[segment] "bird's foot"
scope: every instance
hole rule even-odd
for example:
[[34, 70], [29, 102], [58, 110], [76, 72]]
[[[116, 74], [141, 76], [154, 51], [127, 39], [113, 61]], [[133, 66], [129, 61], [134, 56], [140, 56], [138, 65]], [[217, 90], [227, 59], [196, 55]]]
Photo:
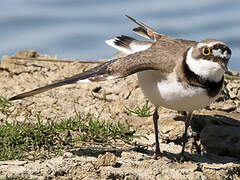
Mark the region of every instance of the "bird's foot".
[[172, 163], [173, 161], [171, 158], [167, 157], [168, 156], [164, 153], [158, 152], [156, 150], [153, 156], [153, 159], [156, 160], [160, 159], [166, 162], [167, 163]]
[[154, 160], [158, 160], [156, 159], [163, 157], [163, 154], [159, 151], [155, 151], [153, 157]]

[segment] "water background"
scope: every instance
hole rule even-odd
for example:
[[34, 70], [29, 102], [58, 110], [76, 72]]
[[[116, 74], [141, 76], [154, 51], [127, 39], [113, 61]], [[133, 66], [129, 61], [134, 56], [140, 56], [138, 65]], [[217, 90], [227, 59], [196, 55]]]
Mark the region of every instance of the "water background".
[[104, 40], [109, 39], [122, 34], [140, 38], [130, 30], [136, 26], [123, 15], [127, 14], [145, 23], [160, 32], [178, 38], [184, 38], [198, 41], [209, 38], [218, 39], [227, 43], [232, 50], [232, 57], [229, 66], [232, 69], [240, 72], [240, 0], [203, 0], [199, 1], [185, 0], [173, 0], [169, 1], [161, 0], [152, 0], [150, 1], [142, 0], [61, 0], [9, 0], [5, 1], [1, 1], [0, 10], [0, 59], [4, 54], [13, 55], [16, 51], [28, 49], [33, 49], [39, 52], [56, 55], [60, 58], [73, 59], [99, 59], [112, 57], [116, 51], [104, 43]]

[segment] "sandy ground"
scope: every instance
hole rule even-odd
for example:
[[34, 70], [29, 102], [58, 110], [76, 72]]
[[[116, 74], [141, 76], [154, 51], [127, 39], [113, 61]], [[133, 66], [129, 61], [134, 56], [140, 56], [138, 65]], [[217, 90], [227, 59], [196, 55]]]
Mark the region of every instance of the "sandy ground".
[[[38, 179], [193, 179], [240, 179], [240, 106], [240, 83], [239, 79], [229, 80], [226, 83], [225, 95], [220, 98], [218, 102], [214, 103], [208, 108], [196, 111], [192, 123], [192, 128], [189, 129], [189, 139], [186, 149], [186, 156], [188, 160], [183, 163], [179, 163], [174, 161], [181, 150], [180, 139], [184, 131], [184, 116], [174, 111], [162, 108], [159, 111], [159, 128], [161, 143], [160, 145], [161, 149], [171, 161], [161, 158], [157, 160], [152, 159], [154, 147], [154, 136], [152, 117], [139, 117], [127, 114], [126, 107], [133, 109], [144, 104], [146, 100], [142, 94], [135, 75], [122, 79], [96, 83], [85, 83], [69, 85], [51, 90], [38, 95], [14, 102], [14, 110], [9, 117], [8, 121], [36, 121], [36, 114], [39, 114], [42, 120], [47, 121], [57, 121], [75, 116], [77, 112], [84, 115], [90, 113], [102, 120], [121, 121], [128, 120], [137, 130], [136, 134], [144, 134], [148, 139], [143, 138], [133, 140], [137, 143], [147, 147], [147, 149], [140, 151], [125, 144], [118, 144], [109, 146], [91, 145], [69, 149], [60, 157], [55, 157], [47, 160], [25, 161], [0, 161], [0, 178], [11, 177], [20, 177]], [[77, 62], [68, 63], [46, 62], [12, 59], [8, 56], [4, 56], [1, 62], [0, 70], [1, 96], [8, 98], [19, 93], [39, 87], [81, 72], [92, 67], [96, 66], [96, 64], [85, 64]], [[52, 58], [51, 56], [37, 53], [33, 51], [24, 51], [16, 54], [16, 56], [36, 58]], [[110, 102], [103, 101], [94, 96], [102, 96], [105, 93]], [[201, 152], [199, 155], [198, 150], [193, 142], [199, 145]], [[5, 114], [0, 114], [1, 121], [5, 118]], [[94, 92], [95, 88], [100, 88], [100, 91]]]

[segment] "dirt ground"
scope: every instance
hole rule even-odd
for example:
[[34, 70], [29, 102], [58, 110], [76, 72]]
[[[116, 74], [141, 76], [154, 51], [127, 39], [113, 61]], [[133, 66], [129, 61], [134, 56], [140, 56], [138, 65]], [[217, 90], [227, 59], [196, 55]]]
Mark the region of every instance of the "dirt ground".
[[[180, 139], [184, 131], [184, 116], [174, 111], [162, 108], [159, 111], [159, 119], [160, 145], [161, 149], [171, 161], [161, 158], [157, 160], [152, 159], [155, 141], [152, 121], [152, 117], [140, 117], [131, 115], [127, 112], [126, 107], [133, 109], [143, 105], [146, 101], [138, 85], [136, 75], [127, 78], [97, 83], [81, 83], [60, 87], [35, 96], [14, 102], [14, 110], [9, 117], [8, 121], [36, 121], [36, 113], [45, 121], [57, 121], [75, 116], [77, 112], [81, 114], [86, 114], [90, 113], [102, 120], [123, 121], [128, 120], [137, 130], [136, 134], [144, 134], [147, 138], [135, 139], [136, 143], [147, 147], [147, 149], [140, 151], [125, 144], [118, 144], [109, 146], [93, 145], [69, 149], [61, 156], [45, 160], [27, 161], [0, 161], [0, 178], [13, 177], [21, 177], [27, 179], [162, 179], [189, 179], [193, 180], [222, 179], [240, 179], [240, 81], [238, 77], [226, 81], [226, 88], [222, 97], [216, 102], [204, 109], [196, 111], [192, 121], [192, 126], [189, 130], [189, 139], [186, 149], [187, 162], [181, 163], [174, 161], [181, 150]], [[1, 96], [9, 98], [15, 95], [53, 82], [81, 72], [97, 65], [77, 62], [65, 63], [36, 61], [39, 59], [54, 58], [49, 55], [41, 54], [31, 51], [25, 51], [16, 53], [15, 57], [36, 58], [31, 60], [19, 60], [13, 59], [9, 56], [4, 56], [0, 62], [0, 88]], [[110, 101], [104, 101], [94, 96], [103, 96], [105, 93]], [[0, 121], [4, 119], [5, 115], [0, 113]], [[96, 88], [101, 89], [97, 92], [93, 92]]]

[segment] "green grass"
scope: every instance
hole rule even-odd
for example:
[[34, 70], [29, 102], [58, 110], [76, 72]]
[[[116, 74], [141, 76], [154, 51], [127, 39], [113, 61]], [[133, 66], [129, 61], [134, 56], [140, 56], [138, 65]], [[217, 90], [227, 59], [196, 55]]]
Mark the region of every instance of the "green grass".
[[134, 114], [140, 117], [147, 117], [152, 116], [154, 111], [150, 109], [152, 108], [150, 104], [149, 106], [149, 101], [145, 101], [147, 102], [142, 106], [140, 106], [142, 107], [138, 106], [133, 110], [130, 109], [126, 107], [127, 111], [131, 114]]
[[0, 97], [0, 112], [7, 116], [7, 117], [11, 114], [11, 110], [9, 109], [14, 105], [12, 103], [5, 98], [1, 96]]
[[134, 137], [135, 132], [130, 129], [130, 125], [126, 122], [127, 123], [113, 123], [109, 121], [105, 121], [93, 120], [91, 114], [83, 118], [78, 114], [75, 118], [71, 118], [58, 122], [49, 121], [46, 123], [42, 122], [39, 116], [37, 116], [37, 123], [21, 122], [14, 122], [10, 123], [6, 121], [0, 125], [0, 160], [23, 159], [33, 159], [45, 158], [49, 156], [61, 154], [61, 150], [74, 146], [75, 143], [80, 142], [94, 142], [103, 143], [112, 142], [112, 140], [117, 140], [117, 139], [128, 142]]

